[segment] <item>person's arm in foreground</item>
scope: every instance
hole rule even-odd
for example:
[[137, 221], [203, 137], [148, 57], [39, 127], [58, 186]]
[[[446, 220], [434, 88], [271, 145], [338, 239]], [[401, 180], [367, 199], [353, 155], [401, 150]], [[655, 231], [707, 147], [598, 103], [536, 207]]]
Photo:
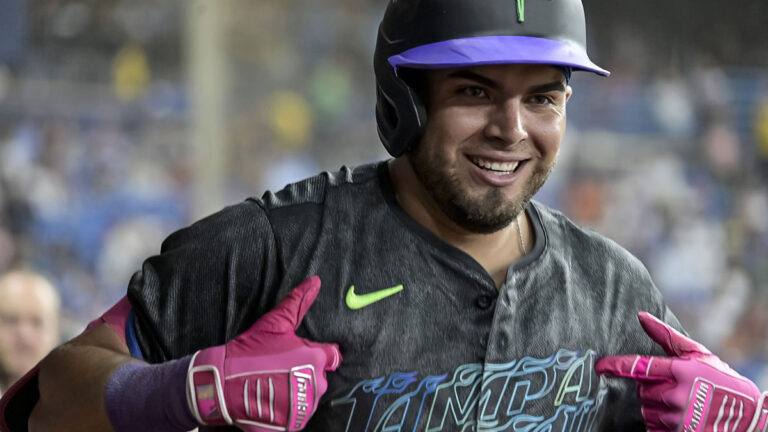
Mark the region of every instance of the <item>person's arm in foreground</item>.
[[57, 430], [62, 432], [87, 430], [100, 431], [112, 431], [105, 409], [104, 394], [107, 383], [113, 372], [122, 364], [138, 361], [131, 357], [127, 345], [109, 324], [100, 324], [53, 351], [41, 362], [38, 382], [40, 398], [33, 411], [29, 421], [30, 432], [38, 431]]
[[305, 426], [327, 386], [324, 372], [337, 369], [342, 358], [336, 344], [319, 344], [297, 337], [294, 332], [319, 292], [321, 280], [313, 276], [290, 292], [277, 307], [263, 316], [249, 329], [226, 344], [202, 350], [181, 359], [155, 365], [139, 362], [129, 356], [126, 344], [109, 326], [100, 325], [54, 351], [42, 363], [39, 377], [40, 399], [30, 419], [30, 431], [129, 431], [134, 430], [185, 431], [200, 425], [234, 425], [246, 431], [299, 430]]
[[636, 381], [638, 396], [641, 403], [641, 411], [648, 430], [652, 432], [663, 431], [707, 431], [748, 432], [765, 431], [768, 426], [768, 392], [762, 394], [755, 384], [739, 374], [704, 347], [648, 313], [640, 312], [638, 317], [644, 330], [671, 357], [652, 357], [635, 355], [606, 357], [597, 362], [595, 368], [597, 373], [609, 376], [629, 378]]

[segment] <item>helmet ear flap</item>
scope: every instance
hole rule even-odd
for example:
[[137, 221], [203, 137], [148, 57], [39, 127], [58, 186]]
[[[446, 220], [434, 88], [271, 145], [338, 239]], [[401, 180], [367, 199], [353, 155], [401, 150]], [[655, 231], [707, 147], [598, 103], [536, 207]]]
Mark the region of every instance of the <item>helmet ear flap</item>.
[[393, 102], [386, 95], [384, 91], [381, 87], [377, 87], [376, 113], [380, 120], [378, 123], [379, 127], [385, 135], [391, 134], [399, 121], [398, 114]]
[[[422, 137], [427, 116], [426, 108], [422, 98], [423, 90], [416, 91], [401, 77], [391, 73], [386, 78], [389, 85], [383, 86], [378, 84], [377, 91], [376, 113], [378, 134], [387, 151], [394, 157], [400, 156], [415, 146]], [[407, 77], [416, 76], [420, 74], [406, 74]]]

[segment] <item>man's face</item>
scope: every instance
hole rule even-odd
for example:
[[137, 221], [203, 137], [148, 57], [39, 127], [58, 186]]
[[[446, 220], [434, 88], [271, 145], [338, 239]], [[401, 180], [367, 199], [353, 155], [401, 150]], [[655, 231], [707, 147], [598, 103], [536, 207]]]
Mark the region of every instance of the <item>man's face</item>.
[[566, 103], [572, 92], [562, 73], [553, 67], [541, 65], [493, 65], [473, 67], [427, 71], [427, 104], [428, 120], [424, 137], [409, 158], [415, 172], [442, 211], [457, 224], [470, 232], [481, 233], [496, 232], [511, 223], [545, 181], [554, 166], [566, 125]]
[[25, 278], [17, 278], [0, 289], [0, 372], [7, 377], [15, 380], [19, 378], [30, 369], [50, 351], [58, 342], [58, 315], [55, 302], [47, 292], [33, 285], [25, 283]]

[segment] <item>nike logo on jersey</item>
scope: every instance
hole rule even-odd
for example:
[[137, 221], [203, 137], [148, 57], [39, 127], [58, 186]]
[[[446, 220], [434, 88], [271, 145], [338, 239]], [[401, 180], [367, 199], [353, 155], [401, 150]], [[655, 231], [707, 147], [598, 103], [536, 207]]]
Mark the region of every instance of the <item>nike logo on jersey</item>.
[[347, 292], [346, 299], [346, 304], [350, 309], [355, 310], [368, 306], [385, 298], [393, 295], [403, 290], [403, 286], [401, 285], [361, 295], [357, 295], [354, 291], [354, 285], [351, 285]]

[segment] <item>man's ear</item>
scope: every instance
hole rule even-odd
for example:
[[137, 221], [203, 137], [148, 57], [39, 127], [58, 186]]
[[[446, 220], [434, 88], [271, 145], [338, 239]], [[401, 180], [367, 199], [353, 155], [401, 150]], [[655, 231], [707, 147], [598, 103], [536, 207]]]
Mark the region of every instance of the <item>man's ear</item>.
[[565, 100], [567, 104], [568, 101], [573, 94], [573, 90], [571, 86], [570, 85], [566, 85]]

